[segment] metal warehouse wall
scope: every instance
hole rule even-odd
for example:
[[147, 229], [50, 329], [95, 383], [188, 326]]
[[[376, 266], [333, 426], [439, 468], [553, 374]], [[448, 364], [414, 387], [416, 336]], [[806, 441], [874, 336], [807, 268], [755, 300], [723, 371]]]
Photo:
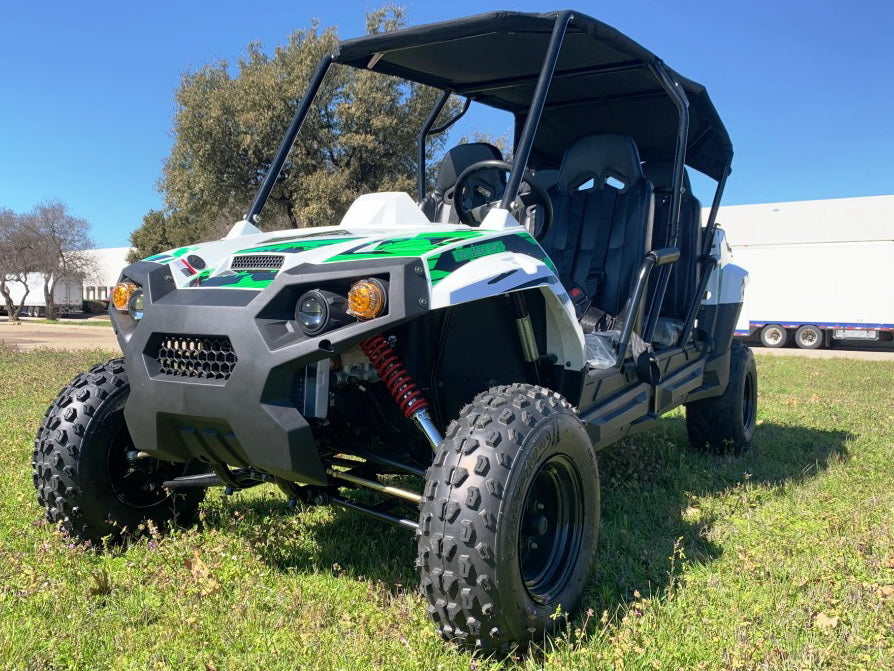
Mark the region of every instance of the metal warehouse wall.
[[[894, 195], [760, 204], [720, 207], [717, 219], [727, 233], [727, 240], [734, 249], [741, 246], [783, 244], [887, 240], [894, 240]], [[703, 210], [703, 221], [707, 220], [708, 208]]]

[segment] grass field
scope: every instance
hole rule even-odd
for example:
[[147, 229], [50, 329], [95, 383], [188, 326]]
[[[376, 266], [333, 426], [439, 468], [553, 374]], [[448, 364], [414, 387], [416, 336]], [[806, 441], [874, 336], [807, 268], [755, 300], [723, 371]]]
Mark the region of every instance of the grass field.
[[163, 537], [153, 534], [122, 550], [98, 554], [73, 545], [46, 524], [34, 498], [29, 465], [32, 437], [44, 410], [61, 386], [91, 363], [108, 357], [102, 353], [0, 352], [0, 610], [0, 669], [229, 669], [621, 669], [894, 669], [894, 363], [759, 357], [760, 395], [759, 424], [752, 450], [743, 458], [707, 457], [688, 450], [681, 413], [663, 420], [659, 431], [623, 442], [601, 457], [603, 521], [597, 562], [580, 612], [567, 632], [528, 656], [499, 660], [478, 659], [443, 645], [428, 622], [422, 599], [415, 592], [413, 535], [328, 506], [295, 513], [274, 490], [259, 488], [229, 498], [213, 491], [204, 503], [201, 526]]

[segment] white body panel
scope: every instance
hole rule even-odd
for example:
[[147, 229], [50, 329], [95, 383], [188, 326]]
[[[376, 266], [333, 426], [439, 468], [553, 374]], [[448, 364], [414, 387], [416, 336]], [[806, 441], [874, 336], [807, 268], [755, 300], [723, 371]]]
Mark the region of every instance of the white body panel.
[[345, 214], [341, 222], [341, 227], [359, 229], [388, 227], [395, 228], [427, 226], [432, 225], [409, 195], [403, 192], [382, 192], [362, 195], [355, 200]]
[[[279, 252], [262, 248], [277, 244], [327, 241], [325, 245], [285, 254], [279, 272], [307, 263], [324, 265], [340, 255], [362, 259], [375, 254], [383, 242], [393, 238], [399, 241], [420, 236], [458, 233], [455, 239], [419, 253], [424, 266], [435, 257], [463, 248], [474, 247], [527, 234], [508, 211], [497, 208], [491, 210], [477, 229], [462, 225], [436, 224], [431, 223], [406, 193], [385, 192], [360, 196], [351, 206], [338, 226], [267, 232], [261, 232], [246, 222], [237, 222], [224, 239], [213, 242], [181, 248], [149, 257], [147, 261], [169, 264], [177, 288], [203, 290], [192, 285], [197, 271], [187, 263], [190, 255], [200, 256], [211, 278], [233, 274], [230, 268], [234, 255], [240, 252], [262, 255]], [[432, 278], [430, 269], [426, 270], [433, 287], [428, 301], [431, 309], [440, 309], [521, 289], [539, 289], [544, 295], [547, 313], [547, 353], [555, 355], [566, 368], [580, 370], [586, 366], [586, 352], [583, 335], [570, 299], [552, 269], [541, 260], [527, 254], [508, 250], [495, 252], [489, 251], [480, 258], [464, 259], [464, 264], [444, 277]], [[476, 237], [467, 237], [472, 230]]]
[[706, 293], [702, 305], [734, 304], [742, 302], [746, 286], [749, 280], [749, 272], [737, 264], [732, 263], [732, 255], [731, 250], [727, 243], [725, 233], [722, 229], [717, 229], [714, 238], [711, 254], [717, 261], [717, 265], [713, 270], [707, 285]]

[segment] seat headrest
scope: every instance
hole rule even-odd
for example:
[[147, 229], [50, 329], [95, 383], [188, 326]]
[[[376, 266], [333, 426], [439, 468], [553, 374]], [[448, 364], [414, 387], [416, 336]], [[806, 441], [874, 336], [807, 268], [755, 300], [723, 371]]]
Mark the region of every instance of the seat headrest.
[[546, 191], [551, 189], [556, 186], [559, 178], [559, 169], [537, 169], [533, 174], [534, 181]]
[[466, 168], [475, 163], [486, 160], [502, 160], [502, 155], [499, 149], [489, 143], [478, 142], [458, 145], [447, 152], [441, 161], [435, 189], [441, 193], [453, 186], [457, 178]]
[[603, 185], [608, 178], [612, 177], [622, 182], [624, 186], [618, 190], [624, 192], [629, 186], [643, 177], [643, 173], [638, 151], [635, 143], [630, 136], [618, 134], [597, 134], [581, 138], [566, 150], [559, 173], [558, 186], [561, 191], [572, 191], [591, 179], [595, 180], [597, 186]]
[[[653, 185], [656, 191], [671, 191], [673, 187], [673, 171], [674, 165], [673, 161], [649, 160], [644, 164], [643, 168], [645, 175]], [[683, 185], [686, 192], [691, 194], [691, 187], [688, 172], [684, 166], [683, 175]]]

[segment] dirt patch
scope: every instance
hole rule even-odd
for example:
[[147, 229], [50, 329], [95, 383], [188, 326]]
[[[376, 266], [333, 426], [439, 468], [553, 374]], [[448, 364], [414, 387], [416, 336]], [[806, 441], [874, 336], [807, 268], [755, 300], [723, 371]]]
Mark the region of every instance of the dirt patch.
[[120, 351], [113, 329], [107, 326], [88, 326], [84, 325], [70, 326], [63, 324], [39, 324], [23, 321], [17, 324], [0, 320], [0, 342], [11, 348], [26, 351], [42, 348], [73, 350], [83, 350], [102, 349], [116, 352]]

